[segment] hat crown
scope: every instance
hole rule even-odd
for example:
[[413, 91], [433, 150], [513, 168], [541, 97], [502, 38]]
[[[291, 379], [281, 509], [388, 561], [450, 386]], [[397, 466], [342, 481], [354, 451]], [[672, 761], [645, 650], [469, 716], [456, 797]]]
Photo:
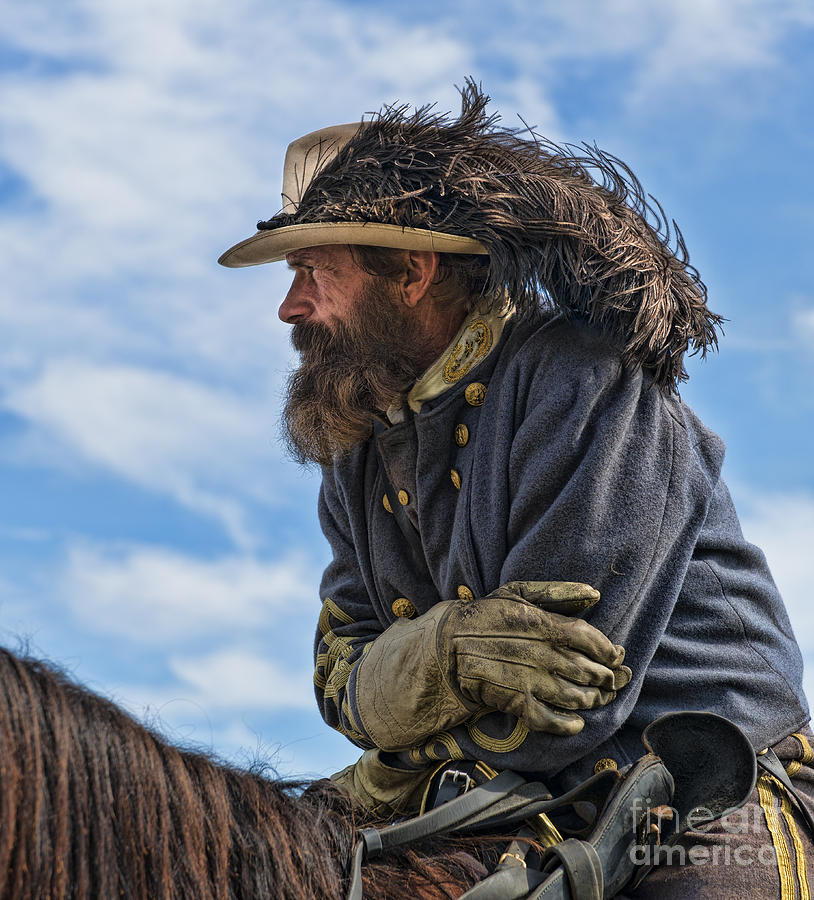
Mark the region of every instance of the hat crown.
[[460, 117], [434, 112], [432, 107], [386, 106], [366, 122], [332, 126], [303, 136], [289, 145], [284, 165], [282, 213], [259, 223], [257, 233], [228, 249], [219, 260], [226, 266], [239, 267], [280, 260], [294, 250], [315, 246], [342, 244], [489, 256], [484, 302], [502, 307], [507, 292], [520, 313], [535, 316], [541, 306], [557, 308], [572, 316], [585, 317], [621, 345], [623, 363], [650, 368], [658, 385], [669, 392], [686, 377], [682, 359], [689, 348], [702, 353], [715, 347], [720, 317], [706, 306], [706, 289], [688, 257], [681, 233], [668, 227], [659, 206], [644, 190], [625, 164], [594, 146], [559, 146], [532, 132], [502, 127], [486, 111], [488, 98], [471, 78], [463, 86]]
[[284, 162], [282, 192], [282, 212], [288, 214], [295, 213], [305, 192], [313, 179], [339, 152], [357, 132], [362, 123], [356, 122], [327, 127], [314, 131], [299, 138], [290, 143], [287, 149]]

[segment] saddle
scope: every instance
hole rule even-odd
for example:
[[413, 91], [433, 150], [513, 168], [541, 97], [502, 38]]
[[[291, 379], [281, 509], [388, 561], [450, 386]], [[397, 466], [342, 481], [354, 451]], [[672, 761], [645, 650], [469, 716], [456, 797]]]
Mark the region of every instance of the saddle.
[[[386, 827], [361, 829], [354, 851], [348, 900], [363, 900], [361, 870], [364, 862], [394, 847], [446, 832], [516, 834], [493, 873], [464, 894], [460, 900], [603, 900], [638, 885], [688, 827], [696, 828], [743, 807], [755, 786], [758, 765], [774, 774], [794, 797], [797, 793], [771, 749], [758, 755], [738, 726], [721, 716], [703, 712], [676, 712], [661, 716], [646, 728], [641, 739], [648, 752], [625, 770], [605, 769], [557, 798], [540, 781], [529, 781], [507, 769], [479, 786], [470, 787], [470, 777], [447, 766], [448, 780], [461, 781], [463, 792], [420, 815]], [[532, 840], [546, 848], [542, 854], [530, 849]], [[800, 803], [810, 828], [814, 831], [814, 822]]]

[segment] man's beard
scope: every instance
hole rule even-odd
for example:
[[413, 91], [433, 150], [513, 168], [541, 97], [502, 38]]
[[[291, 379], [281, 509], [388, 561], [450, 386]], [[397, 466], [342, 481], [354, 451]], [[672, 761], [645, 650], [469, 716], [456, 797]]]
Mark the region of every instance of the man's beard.
[[414, 310], [403, 304], [389, 281], [372, 277], [362, 289], [346, 321], [337, 321], [332, 329], [321, 323], [299, 323], [292, 326], [291, 341], [301, 358], [301, 365], [290, 375], [283, 414], [286, 443], [293, 457], [302, 464], [310, 461], [330, 466], [337, 455], [344, 455], [372, 434], [374, 411], [384, 411], [396, 401], [403, 401], [405, 394], [425, 368], [426, 344], [417, 327]]

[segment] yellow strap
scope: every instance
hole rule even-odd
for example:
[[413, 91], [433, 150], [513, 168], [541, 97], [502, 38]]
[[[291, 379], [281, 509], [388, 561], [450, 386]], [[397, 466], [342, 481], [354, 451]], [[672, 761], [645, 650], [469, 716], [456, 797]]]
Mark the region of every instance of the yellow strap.
[[776, 796], [782, 798], [775, 781], [769, 774], [763, 774], [758, 780], [757, 785], [760, 802], [772, 840], [778, 864], [778, 870], [780, 881], [780, 900], [794, 900], [795, 894], [794, 884], [793, 865], [776, 806], [774, 802]]
[[794, 733], [792, 737], [796, 738], [801, 745], [803, 751], [802, 762], [804, 764], [810, 764], [814, 759], [814, 752], [806, 736], [801, 733]]
[[786, 768], [787, 773], [791, 778], [798, 773], [803, 765], [807, 765], [814, 761], [814, 752], [806, 736], [801, 733], [795, 733], [791, 736], [797, 740], [801, 747], [802, 756], [800, 760], [792, 760]]
[[484, 762], [479, 760], [476, 764], [476, 769], [488, 779], [490, 780], [495, 778], [498, 776], [499, 772]]
[[811, 894], [808, 880], [805, 854], [799, 831], [793, 813], [787, 790], [782, 790], [781, 795], [781, 809], [795, 850], [796, 868], [800, 889], [800, 900], [811, 900]]

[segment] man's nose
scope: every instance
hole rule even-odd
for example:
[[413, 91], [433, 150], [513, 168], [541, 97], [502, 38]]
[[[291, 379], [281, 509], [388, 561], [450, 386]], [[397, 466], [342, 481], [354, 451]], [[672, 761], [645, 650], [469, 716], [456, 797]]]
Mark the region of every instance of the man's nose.
[[289, 324], [293, 324], [307, 320], [313, 313], [313, 305], [298, 283], [296, 276], [290, 288], [278, 311], [278, 315], [281, 320]]

